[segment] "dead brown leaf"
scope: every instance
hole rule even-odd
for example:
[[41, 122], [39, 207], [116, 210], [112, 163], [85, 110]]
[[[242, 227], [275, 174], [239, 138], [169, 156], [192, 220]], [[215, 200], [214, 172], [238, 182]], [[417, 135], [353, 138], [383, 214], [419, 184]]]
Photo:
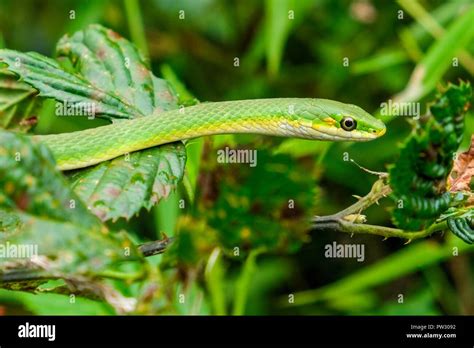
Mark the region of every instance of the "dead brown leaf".
[[471, 191], [470, 183], [474, 174], [474, 135], [472, 135], [471, 140], [470, 148], [466, 152], [459, 154], [454, 162], [453, 168], [448, 178], [447, 184], [450, 192]]

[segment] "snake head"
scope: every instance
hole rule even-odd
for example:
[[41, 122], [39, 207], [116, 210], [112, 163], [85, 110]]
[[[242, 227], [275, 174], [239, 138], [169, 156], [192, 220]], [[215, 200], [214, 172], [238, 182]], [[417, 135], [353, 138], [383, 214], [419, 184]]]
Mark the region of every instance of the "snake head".
[[309, 99], [305, 107], [301, 109], [299, 122], [301, 126], [305, 128], [309, 138], [326, 140], [341, 141], [367, 141], [375, 139], [385, 134], [386, 130], [384, 123], [371, 115], [358, 106], [325, 99]]

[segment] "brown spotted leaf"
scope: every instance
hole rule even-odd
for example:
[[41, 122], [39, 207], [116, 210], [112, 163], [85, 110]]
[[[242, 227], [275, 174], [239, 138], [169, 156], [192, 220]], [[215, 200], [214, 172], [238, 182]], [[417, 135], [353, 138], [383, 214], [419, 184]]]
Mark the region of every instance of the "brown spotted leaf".
[[[77, 195], [72, 191], [68, 182], [55, 168], [55, 162], [48, 148], [42, 144], [35, 144], [31, 137], [6, 131], [0, 129], [0, 209], [23, 212], [36, 216], [79, 225], [87, 228], [101, 226], [100, 221], [88, 211], [87, 207], [83, 204]], [[0, 226], [16, 226], [15, 220], [10, 220], [0, 213]]]
[[[98, 25], [92, 25], [83, 30], [63, 37], [57, 45], [58, 58], [64, 60], [75, 69], [76, 73], [84, 78], [94, 87], [107, 92], [127, 105], [133, 105], [136, 111], [130, 114], [130, 118], [140, 117], [178, 108], [178, 100], [176, 94], [167, 81], [157, 78], [149, 69], [146, 61], [133, 44], [111, 30]], [[183, 176], [186, 159], [185, 148], [181, 141], [140, 151], [105, 162], [93, 167], [80, 170], [73, 173], [71, 179], [75, 191], [87, 204], [91, 211], [104, 221], [115, 220], [122, 217], [128, 219], [139, 212], [141, 208], [149, 209], [160, 200], [168, 197]]]
[[[35, 144], [30, 137], [0, 130], [0, 213], [0, 243], [3, 247], [0, 259], [0, 283], [2, 287], [29, 290], [31, 285], [28, 281], [38, 279], [66, 279], [79, 277], [92, 285], [102, 273], [117, 264], [126, 261], [143, 261], [142, 255], [125, 233], [112, 233], [87, 208], [70, 187], [69, 183], [55, 168], [55, 163], [47, 147], [41, 144]], [[17, 254], [21, 250], [30, 254]]]
[[177, 108], [177, 98], [167, 81], [156, 77], [148, 67], [148, 63], [133, 44], [115, 32], [99, 25], [90, 25], [85, 29], [70, 35], [65, 35], [57, 44], [56, 51], [59, 60], [66, 60], [70, 62], [77, 73], [95, 88], [108, 93], [124, 104], [132, 108], [128, 110], [129, 118], [145, 116], [167, 110]]
[[38, 96], [46, 98], [52, 98], [63, 104], [74, 106], [77, 105], [92, 105], [95, 116], [104, 117], [109, 119], [120, 118], [132, 118], [132, 114], [138, 112], [136, 108], [126, 103], [118, 98], [113, 94], [95, 87], [82, 77], [64, 70], [57, 61], [42, 55], [35, 52], [24, 53], [7, 49], [0, 49], [0, 64], [4, 64], [7, 69], [19, 76], [19, 81], [26, 83], [34, 88], [39, 92]]
[[[53, 98], [66, 106], [83, 105], [93, 105], [94, 115], [112, 120], [131, 119], [178, 108], [178, 100], [176, 94], [167, 81], [156, 77], [149, 68], [147, 62], [141, 55], [134, 45], [111, 30], [98, 25], [92, 25], [71, 35], [64, 36], [57, 45], [58, 60], [62, 63], [36, 53], [23, 53], [6, 49], [0, 50], [0, 62], [6, 63], [8, 69], [20, 77], [20, 80], [34, 87], [41, 97]], [[136, 214], [144, 207], [148, 209], [162, 199], [167, 197], [183, 177], [186, 155], [183, 143], [179, 142], [145, 150], [102, 163], [97, 166], [76, 171], [72, 176], [72, 182], [76, 192], [93, 212], [103, 220], [116, 219], [123, 217], [127, 219]]]
[[92, 168], [78, 171], [71, 176], [72, 186], [75, 191], [87, 204], [90, 210], [103, 221], [110, 220], [116, 220], [121, 217], [130, 218], [143, 207], [149, 209], [161, 199], [168, 196], [182, 177], [186, 159], [185, 145], [179, 142], [131, 153], [130, 156], [122, 156], [110, 161], [102, 163]]

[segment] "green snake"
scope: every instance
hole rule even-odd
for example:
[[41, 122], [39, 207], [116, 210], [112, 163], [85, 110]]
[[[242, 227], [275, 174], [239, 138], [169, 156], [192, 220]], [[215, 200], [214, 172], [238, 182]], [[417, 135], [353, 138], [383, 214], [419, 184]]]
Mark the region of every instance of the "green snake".
[[385, 124], [357, 106], [326, 99], [292, 98], [277, 98], [218, 102], [210, 102], [130, 120], [118, 121], [113, 124], [69, 133], [35, 136], [34, 138], [46, 144], [52, 151], [60, 170], [68, 170], [90, 166], [132, 152], [167, 143], [209, 135], [236, 133], [251, 133], [267, 135], [334, 141], [366, 141], [374, 139], [385, 133]]

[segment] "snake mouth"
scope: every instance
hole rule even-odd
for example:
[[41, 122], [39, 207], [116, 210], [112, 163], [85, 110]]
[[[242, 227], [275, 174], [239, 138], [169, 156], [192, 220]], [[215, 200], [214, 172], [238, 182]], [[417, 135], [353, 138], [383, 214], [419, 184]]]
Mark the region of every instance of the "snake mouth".
[[382, 136], [386, 133], [386, 127], [384, 127], [377, 130], [371, 130], [370, 132], [362, 131], [354, 131], [349, 133], [354, 133], [347, 137], [346, 136], [346, 140], [353, 141], [358, 141], [362, 142], [367, 141], [374, 140]]
[[[333, 141], [342, 141], [363, 142], [370, 141], [376, 139], [385, 133], [385, 129], [380, 129], [382, 130], [376, 132], [372, 132], [356, 130], [348, 131], [340, 129], [329, 128], [325, 128], [325, 132], [329, 134]], [[322, 127], [319, 127], [320, 132]]]
[[379, 137], [383, 136], [386, 132], [386, 127], [383, 128], [377, 132], [377, 137]]
[[383, 135], [386, 131], [385, 127], [378, 127], [378, 129], [371, 128], [370, 130], [360, 130], [356, 129], [349, 131], [337, 127], [324, 124], [316, 123], [309, 121], [305, 122], [299, 121], [297, 124], [285, 121], [279, 124], [279, 127], [285, 136], [293, 136], [301, 138], [334, 141], [340, 141], [363, 142], [374, 140]]

